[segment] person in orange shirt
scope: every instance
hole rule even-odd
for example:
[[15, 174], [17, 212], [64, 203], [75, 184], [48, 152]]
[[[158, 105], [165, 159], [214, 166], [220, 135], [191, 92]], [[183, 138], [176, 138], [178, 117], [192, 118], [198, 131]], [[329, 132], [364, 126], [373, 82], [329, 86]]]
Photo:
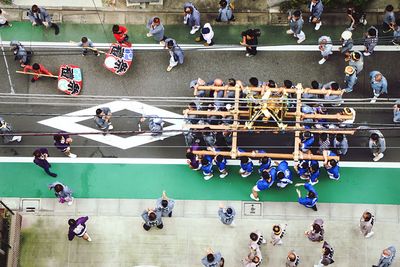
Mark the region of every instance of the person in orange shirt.
[[[53, 74], [42, 65], [37, 63], [33, 63], [35, 64], [25, 66], [23, 71], [25, 72], [29, 72], [33, 73], [51, 75], [53, 76]], [[34, 75], [34, 76], [31, 80], [32, 83], [36, 81], [41, 77], [37, 75]], [[53, 77], [56, 78], [58, 77]]]
[[127, 34], [128, 32], [127, 28], [123, 26], [117, 25], [113, 25], [113, 26], [112, 30], [115, 38], [118, 43], [124, 43], [129, 44], [128, 40], [129, 38]]

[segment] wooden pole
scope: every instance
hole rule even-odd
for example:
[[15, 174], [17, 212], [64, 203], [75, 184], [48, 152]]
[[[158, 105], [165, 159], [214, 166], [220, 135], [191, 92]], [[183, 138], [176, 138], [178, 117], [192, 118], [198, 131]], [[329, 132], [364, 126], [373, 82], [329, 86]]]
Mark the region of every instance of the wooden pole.
[[[297, 91], [296, 92], [296, 99], [297, 101], [296, 106], [296, 110], [295, 114], [296, 118], [296, 127], [299, 128], [301, 127], [300, 122], [302, 120], [301, 105], [302, 85], [299, 83], [296, 87]], [[301, 140], [300, 139], [300, 131], [296, 129], [295, 134], [294, 147], [293, 158], [296, 163], [299, 159], [300, 154], [299, 152]]]
[[15, 72], [18, 73], [28, 75], [33, 75], [41, 77], [45, 77], [58, 78], [58, 76], [52, 75], [43, 74], [39, 74], [31, 72], [17, 71]]
[[[269, 157], [273, 159], [294, 159], [294, 155], [292, 154], [278, 153], [271, 153], [241, 152], [237, 151], [235, 154], [236, 157], [246, 156], [252, 158], [256, 158]], [[203, 156], [206, 155], [213, 155], [211, 156], [221, 155], [227, 157], [232, 157], [232, 151], [218, 151], [200, 150], [196, 150], [198, 151], [193, 151], [194, 154]], [[310, 160], [316, 160], [323, 161], [324, 157], [321, 155], [306, 154], [300, 153], [299, 158], [299, 159]], [[339, 160], [339, 156], [329, 156], [328, 159], [332, 159]]]
[[235, 159], [238, 151], [237, 146], [237, 131], [239, 124], [239, 120], [238, 122], [239, 116], [239, 106], [240, 88], [236, 86], [235, 93], [234, 114], [233, 116], [234, 118], [233, 127], [236, 131], [235, 130], [232, 134], [232, 142], [231, 157]]
[[[225, 131], [250, 132], [249, 131], [244, 124], [235, 126], [233, 124], [229, 125], [218, 125], [188, 124], [184, 124], [182, 129], [193, 129], [202, 130], [206, 127], [212, 129], [210, 130]], [[339, 128], [331, 129], [306, 129], [302, 126], [298, 127], [294, 126], [287, 126], [284, 130], [288, 132], [293, 131], [308, 131], [312, 133], [321, 133], [340, 134], [338, 133], [344, 134], [353, 135], [355, 131], [353, 130], [348, 130]], [[254, 131], [265, 129], [271, 129], [272, 132], [282, 130], [278, 127], [274, 126], [258, 126]]]
[[[246, 86], [248, 87], [244, 87], [244, 90], [249, 90], [255, 92], [260, 92], [269, 90], [272, 92], [279, 92], [283, 93], [284, 91], [287, 93], [297, 93], [297, 89], [288, 89], [284, 87], [272, 88], [268, 88], [268, 87], [263, 89], [262, 87], [250, 87]], [[342, 90], [330, 90], [322, 89], [302, 88], [302, 93], [319, 94], [325, 95], [329, 93], [331, 95], [341, 95], [345, 92]], [[231, 91], [236, 90], [234, 86], [199, 86], [198, 85], [197, 90], [224, 90]]]
[[[89, 49], [93, 51], [95, 51], [101, 54], [106, 54], [106, 52], [101, 51], [96, 48], [92, 47], [83, 47], [83, 46], [80, 48], [85, 49]], [[78, 44], [79, 43], [70, 40], [69, 42], [74, 44]]]

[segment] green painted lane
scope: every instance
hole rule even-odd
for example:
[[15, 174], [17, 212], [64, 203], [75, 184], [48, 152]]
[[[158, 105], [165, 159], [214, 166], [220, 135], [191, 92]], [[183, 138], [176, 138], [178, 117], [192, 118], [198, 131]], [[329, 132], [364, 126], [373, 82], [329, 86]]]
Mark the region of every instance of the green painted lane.
[[[74, 196], [78, 198], [106, 198], [149, 199], [159, 197], [162, 190], [166, 190], [170, 196], [176, 199], [199, 200], [249, 200], [250, 191], [259, 176], [254, 172], [249, 178], [242, 178], [237, 174], [238, 166], [229, 166], [230, 174], [224, 179], [220, 179], [216, 172], [211, 180], [205, 181], [200, 172], [193, 171], [184, 165], [121, 164], [53, 163], [52, 171], [57, 173], [59, 177], [53, 178], [45, 174], [42, 169], [31, 163], [1, 163], [0, 192], [0, 197], [12, 197], [45, 198], [55, 196], [47, 189], [47, 185], [55, 181], [59, 181], [69, 186], [74, 192]], [[316, 185], [316, 189], [319, 194], [319, 202], [332, 203], [400, 204], [399, 185], [400, 169], [386, 168], [357, 168], [341, 167], [341, 179], [337, 181], [330, 180], [323, 169], [321, 172], [320, 182]], [[260, 193], [261, 201], [272, 201], [293, 202], [297, 201], [297, 196], [293, 185], [283, 189], [274, 188]], [[294, 183], [302, 181], [297, 177]]]
[[[4, 27], [0, 28], [0, 33], [3, 40], [37, 41], [48, 42], [60, 42], [79, 41], [82, 36], [86, 36], [92, 39], [92, 41], [100, 43], [109, 42], [113, 42], [114, 38], [111, 31], [112, 25], [108, 24], [103, 25], [99, 24], [76, 24], [66, 23], [60, 24], [60, 34], [56, 36], [53, 29], [46, 29], [43, 27], [34, 27], [28, 22], [13, 22], [13, 27]], [[238, 45], [241, 40], [240, 33], [247, 28], [261, 28], [262, 34], [259, 40], [259, 45], [283, 45], [288, 44], [297, 45], [295, 37], [286, 34], [287, 26], [245, 25], [215, 25], [213, 27], [215, 34], [214, 40], [216, 44], [233, 44]], [[189, 35], [189, 29], [184, 25], [165, 25], [165, 35], [176, 39], [179, 44], [195, 44], [194, 40], [197, 35]], [[155, 43], [154, 39], [146, 37], [147, 30], [145, 25], [126, 25], [129, 31], [130, 41], [134, 43], [149, 44]], [[316, 44], [318, 39], [322, 33], [314, 31], [311, 25], [306, 24], [304, 30], [307, 40], [302, 44]], [[328, 35], [334, 40], [339, 40], [341, 33], [345, 27], [329, 26], [323, 26], [323, 34]], [[357, 40], [361, 40], [364, 29], [358, 27], [353, 34], [353, 39]]]

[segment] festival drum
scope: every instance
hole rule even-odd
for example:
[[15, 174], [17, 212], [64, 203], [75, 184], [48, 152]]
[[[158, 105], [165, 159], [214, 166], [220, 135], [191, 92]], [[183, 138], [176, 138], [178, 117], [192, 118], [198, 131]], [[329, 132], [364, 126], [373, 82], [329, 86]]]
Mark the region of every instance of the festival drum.
[[82, 88], [82, 75], [81, 70], [78, 66], [69, 64], [64, 64], [59, 67], [58, 81], [58, 89], [65, 93], [69, 95], [79, 95]]
[[106, 57], [104, 63], [105, 68], [106, 68], [110, 71], [118, 75], [123, 75], [127, 72], [131, 65], [134, 56], [133, 49], [130, 44], [123, 43], [121, 44], [113, 43], [110, 48], [109, 52], [106, 55]]

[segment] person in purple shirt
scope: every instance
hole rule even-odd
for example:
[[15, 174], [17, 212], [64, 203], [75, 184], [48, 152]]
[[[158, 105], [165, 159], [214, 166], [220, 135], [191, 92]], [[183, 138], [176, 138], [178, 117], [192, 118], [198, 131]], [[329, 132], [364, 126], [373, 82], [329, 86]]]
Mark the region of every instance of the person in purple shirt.
[[71, 153], [71, 150], [70, 145], [72, 142], [73, 141], [67, 133], [59, 132], [59, 133], [53, 136], [54, 140], [54, 144], [58, 150], [59, 150], [65, 154], [67, 156], [71, 158], [75, 158], [78, 156], [75, 154]]
[[86, 221], [89, 219], [87, 215], [86, 217], [81, 217], [76, 220], [74, 219], [69, 219], [68, 222], [69, 226], [68, 237], [69, 241], [72, 241], [76, 235], [77, 236], [80, 237], [89, 242], [93, 241], [92, 240], [88, 234], [87, 231]]
[[268, 170], [264, 170], [261, 175], [261, 177], [257, 182], [255, 186], [253, 187], [252, 192], [249, 197], [256, 201], [259, 201], [258, 192], [269, 189], [273, 184], [275, 182], [277, 171], [275, 167], [274, 167]]
[[188, 150], [187, 154], [186, 152], [187, 163], [191, 169], [196, 171], [201, 169], [201, 165], [200, 162], [199, 157], [192, 152], [193, 151]]
[[47, 160], [47, 159], [49, 155], [48, 150], [45, 148], [38, 148], [40, 149], [36, 149], [33, 153], [34, 158], [33, 162], [38, 166], [44, 169], [45, 172], [49, 175], [53, 177], [57, 177], [57, 174], [54, 173], [50, 171], [51, 165]]
[[304, 185], [304, 188], [308, 191], [307, 196], [303, 197], [302, 198], [300, 190], [296, 188], [296, 191], [298, 195], [298, 200], [299, 204], [304, 205], [305, 207], [313, 209], [315, 211], [317, 211], [317, 207], [316, 204], [318, 200], [318, 195], [311, 183], [299, 183], [295, 185], [297, 187], [303, 185]]

